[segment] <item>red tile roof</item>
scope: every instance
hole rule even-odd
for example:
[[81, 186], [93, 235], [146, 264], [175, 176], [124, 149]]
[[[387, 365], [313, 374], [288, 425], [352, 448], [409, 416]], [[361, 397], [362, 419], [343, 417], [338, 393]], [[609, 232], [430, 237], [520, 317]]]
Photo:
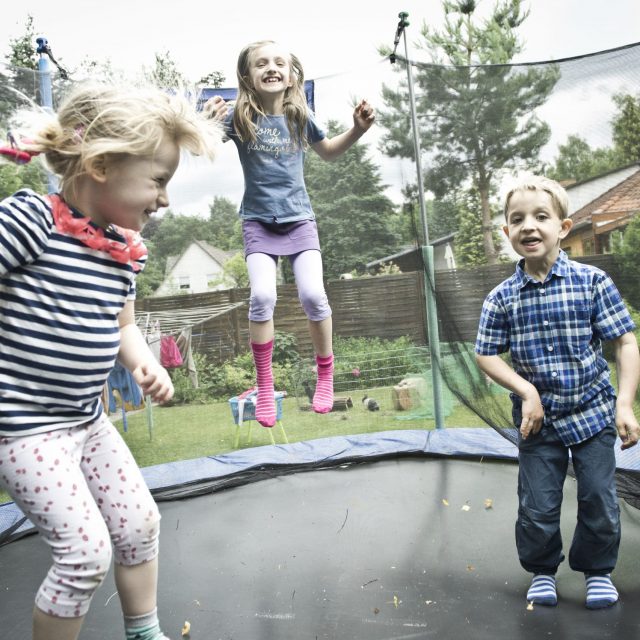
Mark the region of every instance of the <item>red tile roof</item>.
[[640, 212], [640, 169], [629, 177], [571, 215], [575, 227], [581, 223], [591, 223], [593, 214], [599, 214], [598, 219], [613, 219], [624, 218]]

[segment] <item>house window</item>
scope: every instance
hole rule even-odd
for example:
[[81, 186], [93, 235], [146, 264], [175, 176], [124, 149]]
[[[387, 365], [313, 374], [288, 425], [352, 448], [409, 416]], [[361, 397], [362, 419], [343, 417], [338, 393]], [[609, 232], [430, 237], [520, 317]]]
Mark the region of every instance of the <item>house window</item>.
[[594, 255], [594, 243], [593, 238], [586, 238], [582, 240], [583, 255], [587, 256]]
[[189, 276], [179, 276], [178, 279], [178, 288], [181, 290], [186, 290], [190, 289], [190, 280]]

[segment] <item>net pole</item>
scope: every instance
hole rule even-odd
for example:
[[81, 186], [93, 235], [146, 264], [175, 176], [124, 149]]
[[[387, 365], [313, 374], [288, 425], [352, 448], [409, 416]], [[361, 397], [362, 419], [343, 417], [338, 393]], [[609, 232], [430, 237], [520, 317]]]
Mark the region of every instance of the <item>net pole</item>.
[[[52, 80], [51, 72], [48, 55], [49, 49], [47, 39], [43, 37], [36, 38], [37, 46], [37, 52], [39, 54], [38, 67], [38, 74], [40, 93], [40, 102], [42, 107], [47, 111], [53, 113], [53, 103]], [[48, 193], [55, 193], [58, 188], [58, 182], [55, 176], [51, 172], [47, 171]]]
[[434, 251], [429, 239], [421, 161], [421, 156], [419, 134], [417, 119], [412, 69], [409, 56], [406, 30], [408, 13], [401, 11], [398, 29], [402, 31], [405, 53], [414, 147], [420, 209], [424, 240], [424, 244], [421, 248], [425, 273], [425, 291], [427, 326], [428, 341], [431, 363], [434, 416], [435, 425], [438, 430], [444, 428], [443, 392], [442, 385], [440, 343], [435, 294], [435, 288]]

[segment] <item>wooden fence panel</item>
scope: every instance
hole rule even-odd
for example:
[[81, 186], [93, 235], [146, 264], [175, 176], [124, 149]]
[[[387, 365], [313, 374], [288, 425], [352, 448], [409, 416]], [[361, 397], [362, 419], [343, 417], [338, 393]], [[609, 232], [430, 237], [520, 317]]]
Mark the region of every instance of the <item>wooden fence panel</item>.
[[[334, 334], [343, 337], [374, 337], [392, 339], [406, 335], [417, 344], [427, 344], [425, 303], [423, 273], [417, 271], [395, 275], [327, 282], [326, 288], [333, 315]], [[248, 348], [249, 343], [247, 318], [249, 289], [236, 289], [199, 294], [145, 299], [136, 302], [136, 313], [204, 308], [210, 306], [235, 303], [244, 300], [247, 304], [194, 328], [193, 345], [196, 350], [206, 354], [215, 361], [227, 360]], [[490, 290], [514, 272], [514, 264], [501, 264], [474, 268], [436, 272], [435, 283], [441, 339], [449, 337], [474, 342], [483, 301]], [[295, 284], [279, 286], [274, 322], [277, 331], [295, 334], [300, 354], [307, 357], [313, 353], [305, 316], [299, 303]], [[612, 254], [576, 259], [601, 268], [610, 274], [623, 296], [635, 283], [625, 276]]]

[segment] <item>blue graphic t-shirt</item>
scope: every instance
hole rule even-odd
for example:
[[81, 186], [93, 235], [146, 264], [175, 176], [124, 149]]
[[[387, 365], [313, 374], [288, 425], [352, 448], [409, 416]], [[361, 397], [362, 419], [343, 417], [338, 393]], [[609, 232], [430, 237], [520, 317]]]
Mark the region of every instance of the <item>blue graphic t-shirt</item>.
[[[303, 168], [305, 153], [303, 149], [292, 141], [285, 115], [269, 115], [258, 120], [257, 125], [257, 138], [255, 142], [241, 142], [236, 135], [233, 123], [233, 111], [225, 121], [226, 134], [236, 143], [244, 175], [245, 190], [239, 213], [244, 220], [256, 220], [266, 223], [287, 223], [302, 220], [311, 220], [315, 218], [304, 182]], [[307, 142], [311, 145], [325, 138], [325, 132], [318, 126], [310, 111], [306, 131]]]

